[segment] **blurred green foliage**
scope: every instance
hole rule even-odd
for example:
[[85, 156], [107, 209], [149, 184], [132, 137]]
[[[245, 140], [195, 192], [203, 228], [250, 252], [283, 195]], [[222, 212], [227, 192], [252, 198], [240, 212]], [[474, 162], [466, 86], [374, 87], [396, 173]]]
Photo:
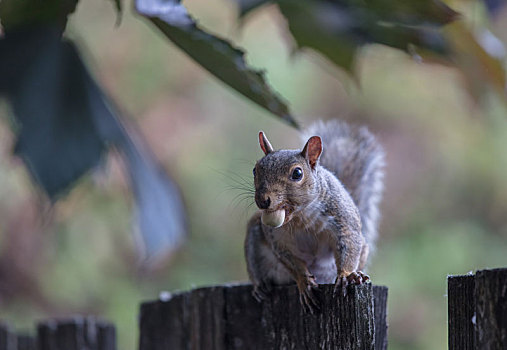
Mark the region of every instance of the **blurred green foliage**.
[[[0, 124], [0, 314], [19, 328], [30, 327], [37, 318], [78, 313], [97, 313], [117, 324], [120, 349], [135, 349], [137, 340], [137, 314], [140, 301], [156, 298], [159, 292], [246, 279], [242, 245], [247, 221], [254, 209], [251, 198], [243, 201], [235, 180], [251, 182], [251, 167], [261, 155], [256, 136], [259, 129], [266, 130], [275, 148], [301, 146], [295, 130], [274, 120], [266, 112], [239, 99], [140, 20], [125, 10], [121, 26], [114, 27], [114, 9], [104, 0], [80, 1], [76, 13], [70, 17], [67, 35], [79, 41], [98, 80], [139, 125], [151, 148], [181, 186], [190, 218], [190, 236], [186, 245], [169, 261], [161, 262], [156, 271], [136, 268], [135, 243], [129, 234], [131, 199], [118, 157], [112, 154], [103, 168], [85, 179], [65, 199], [43, 212], [43, 219], [33, 203], [38, 200], [23, 166], [10, 156], [13, 141], [5, 123]], [[238, 35], [232, 2], [188, 0], [185, 4], [205, 28], [233, 39], [247, 49], [249, 63], [266, 69], [268, 79], [289, 102], [302, 125], [319, 118], [340, 118], [369, 125], [387, 150], [387, 176], [379, 243], [368, 270], [374, 282], [389, 286], [389, 349], [446, 349], [446, 276], [482, 268], [507, 266], [507, 154], [507, 111], [498, 94], [486, 91], [479, 105], [466, 90], [461, 73], [451, 67], [417, 63], [401, 52], [378, 45], [362, 47], [357, 58], [358, 85], [312, 52], [291, 58], [286, 42], [280, 33], [279, 14], [269, 6], [247, 20]], [[471, 23], [482, 23], [484, 14], [479, 4], [458, 2]], [[502, 13], [491, 28], [504, 43], [507, 39], [506, 13]], [[0, 116], [9, 114], [8, 106], [0, 105]]]

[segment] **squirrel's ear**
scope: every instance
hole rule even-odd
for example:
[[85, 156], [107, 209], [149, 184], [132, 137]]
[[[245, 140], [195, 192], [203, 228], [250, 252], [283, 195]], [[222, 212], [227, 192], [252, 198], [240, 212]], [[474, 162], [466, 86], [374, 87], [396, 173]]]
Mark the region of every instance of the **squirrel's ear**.
[[265, 154], [266, 155], [269, 153], [273, 152], [273, 148], [269, 141], [265, 135], [261, 130], [259, 133], [259, 143], [261, 148]]
[[322, 142], [320, 137], [318, 136], [312, 136], [307, 142], [303, 149], [302, 154], [304, 157], [309, 163], [312, 169], [314, 168], [321, 154], [322, 150]]

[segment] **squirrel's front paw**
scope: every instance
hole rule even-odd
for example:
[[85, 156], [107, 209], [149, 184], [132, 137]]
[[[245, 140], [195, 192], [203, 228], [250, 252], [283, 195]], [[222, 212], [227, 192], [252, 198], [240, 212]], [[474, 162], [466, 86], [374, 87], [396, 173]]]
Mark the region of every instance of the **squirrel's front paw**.
[[344, 274], [340, 276], [338, 276], [335, 282], [335, 293], [340, 289], [344, 298], [347, 294], [347, 287], [350, 285], [357, 285], [369, 282], [370, 280], [369, 276], [365, 274], [361, 271], [356, 271], [348, 274]]
[[271, 293], [272, 289], [272, 285], [270, 282], [266, 281], [262, 281], [258, 284], [255, 284], [253, 287], [252, 295], [259, 303], [268, 298]]
[[316, 311], [320, 310], [320, 304], [316, 294], [318, 290], [318, 285], [316, 282], [314, 277], [310, 275], [303, 283], [298, 283], [298, 287], [300, 295], [300, 302], [305, 312], [309, 312], [312, 314]]

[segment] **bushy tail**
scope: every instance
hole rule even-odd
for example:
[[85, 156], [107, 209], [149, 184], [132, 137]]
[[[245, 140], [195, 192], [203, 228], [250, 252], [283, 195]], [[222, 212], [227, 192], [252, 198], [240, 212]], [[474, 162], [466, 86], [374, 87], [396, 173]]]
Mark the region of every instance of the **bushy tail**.
[[349, 192], [360, 212], [362, 223], [362, 232], [368, 243], [371, 251], [375, 245], [379, 215], [378, 206], [382, 196], [383, 186], [384, 151], [373, 135], [364, 127], [357, 127], [338, 120], [333, 120], [325, 122], [320, 121], [312, 125], [303, 132], [304, 143], [310, 137], [316, 135], [321, 137], [323, 142], [323, 150], [320, 160], [321, 165], [336, 175], [343, 185]]

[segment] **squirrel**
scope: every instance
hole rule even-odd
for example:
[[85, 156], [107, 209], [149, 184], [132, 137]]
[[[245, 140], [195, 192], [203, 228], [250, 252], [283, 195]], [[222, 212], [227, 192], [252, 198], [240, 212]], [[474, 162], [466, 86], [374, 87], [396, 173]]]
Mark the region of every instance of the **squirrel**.
[[377, 235], [379, 215], [378, 205], [381, 200], [383, 185], [384, 151], [373, 135], [364, 127], [353, 126], [341, 121], [333, 120], [326, 122], [318, 122], [308, 128], [303, 134], [303, 140], [308, 140], [302, 150], [274, 150], [263, 131], [259, 132], [259, 144], [265, 156], [257, 162], [253, 170], [255, 189], [255, 202], [259, 209], [248, 222], [245, 243], [245, 252], [248, 274], [253, 286], [253, 296], [260, 302], [268, 297], [273, 285], [296, 283], [299, 291], [302, 306], [311, 312], [320, 307], [315, 292], [320, 283], [335, 283], [335, 291], [340, 288], [345, 295], [347, 285], [366, 283], [370, 278], [363, 273], [369, 253], [373, 249]]

